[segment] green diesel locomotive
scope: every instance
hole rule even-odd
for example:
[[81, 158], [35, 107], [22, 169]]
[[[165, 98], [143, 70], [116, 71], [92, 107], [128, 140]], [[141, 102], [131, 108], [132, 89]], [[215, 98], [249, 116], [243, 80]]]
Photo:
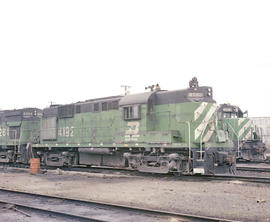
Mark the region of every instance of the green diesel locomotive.
[[174, 172], [181, 174], [209, 174], [233, 172], [235, 168], [235, 156], [232, 142], [225, 130], [219, 128], [217, 116], [217, 106], [213, 98], [213, 92], [211, 87], [199, 86], [197, 81], [195, 77], [190, 83], [189, 88], [182, 90], [167, 91], [151, 87], [151, 91], [132, 95], [108, 97], [83, 101], [66, 105], [53, 105], [43, 110], [41, 115], [41, 110], [33, 108], [1, 112], [0, 151], [0, 162], [28, 163], [30, 157], [40, 157], [41, 164], [57, 167], [83, 165], [91, 166], [96, 165], [100, 166], [127, 167], [143, 172], [164, 173]]
[[174, 172], [186, 174], [199, 173], [205, 174], [224, 173], [234, 170], [235, 162], [233, 151], [233, 144], [229, 139], [225, 131], [218, 128], [217, 121], [217, 105], [213, 99], [211, 87], [199, 87], [197, 81], [190, 81], [190, 87], [183, 90], [167, 91], [158, 89], [147, 92], [132, 95], [108, 97], [84, 101], [66, 105], [54, 105], [43, 110], [43, 115], [41, 122], [40, 142], [32, 145], [34, 151], [44, 164], [51, 166], [94, 165], [107, 166], [130, 167], [143, 172], [165, 173]]
[[12, 163], [14, 162], [28, 164], [31, 156], [31, 145], [39, 142], [40, 132], [40, 122], [42, 114], [42, 110], [35, 108], [25, 108], [26, 109], [0, 111], [0, 163]]
[[219, 106], [218, 114], [219, 120], [221, 124], [223, 129], [228, 131], [234, 143], [235, 151], [237, 159], [241, 160], [252, 161], [261, 161], [266, 160], [266, 146], [262, 140], [262, 134], [261, 129], [257, 127], [253, 124], [252, 120], [247, 117], [244, 117], [243, 111], [237, 106], [232, 105], [228, 104], [223, 104]]

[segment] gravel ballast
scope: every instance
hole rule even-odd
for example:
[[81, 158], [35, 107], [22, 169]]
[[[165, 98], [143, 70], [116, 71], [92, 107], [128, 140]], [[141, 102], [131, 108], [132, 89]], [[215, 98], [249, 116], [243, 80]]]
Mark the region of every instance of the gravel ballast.
[[26, 171], [6, 169], [0, 169], [0, 187], [5, 188], [50, 195], [54, 195], [66, 197], [100, 201], [156, 209], [168, 210], [170, 211], [216, 217], [228, 219], [234, 219], [242, 221], [270, 221], [270, 185], [236, 181], [215, 181], [181, 180], [163, 177], [163, 178], [117, 175], [86, 173], [76, 173], [57, 171], [49, 171], [44, 174], [31, 175]]

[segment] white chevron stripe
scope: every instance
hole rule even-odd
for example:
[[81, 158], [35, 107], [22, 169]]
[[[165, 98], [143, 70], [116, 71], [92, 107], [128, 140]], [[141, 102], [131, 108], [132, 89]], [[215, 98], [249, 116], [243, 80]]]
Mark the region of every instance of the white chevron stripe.
[[217, 109], [217, 105], [215, 104], [213, 104], [205, 116], [205, 117], [202, 121], [200, 125], [195, 129], [195, 140], [198, 139], [198, 138], [201, 134], [202, 132], [205, 128], [213, 114], [216, 110]]
[[252, 138], [252, 134], [250, 130], [249, 131], [246, 135], [244, 139], [245, 140], [251, 139]]
[[207, 103], [206, 102], [202, 102], [198, 108], [194, 111], [194, 121], [196, 121], [198, 119], [205, 109], [207, 105]]
[[241, 137], [245, 131], [246, 130], [251, 126], [252, 122], [250, 119], [241, 129], [240, 131], [239, 129], [238, 135], [240, 139]]
[[239, 118], [238, 121], [238, 126], [240, 126], [245, 119], [246, 118]]
[[204, 137], [203, 140], [203, 142], [208, 142], [212, 135], [213, 135], [214, 132], [215, 131], [210, 129]]

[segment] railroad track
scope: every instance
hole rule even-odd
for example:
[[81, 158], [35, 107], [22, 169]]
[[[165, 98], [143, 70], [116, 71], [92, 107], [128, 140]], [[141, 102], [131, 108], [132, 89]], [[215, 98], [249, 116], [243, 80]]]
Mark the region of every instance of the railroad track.
[[2, 208], [10, 209], [11, 210], [19, 213], [27, 217], [32, 217], [31, 213], [39, 213], [48, 215], [48, 219], [53, 216], [60, 219], [58, 220], [61, 221], [65, 221], [66, 219], [70, 219], [73, 221], [83, 222], [85, 221], [102, 222], [106, 222], [103, 220], [99, 220], [87, 217], [81, 216], [83, 215], [78, 215], [55, 210], [46, 209], [43, 207], [37, 207], [25, 204], [17, 203], [18, 202], [6, 201], [0, 200], [0, 206], [2, 206]]
[[237, 169], [239, 171], [246, 171], [261, 172], [270, 172], [270, 168], [260, 167], [252, 167], [246, 166], [248, 167], [242, 166], [238, 166]]
[[234, 176], [226, 175], [200, 175], [196, 176], [193, 177], [196, 177], [208, 180], [214, 180], [235, 181], [235, 180], [240, 181], [246, 182], [261, 183], [270, 184], [270, 177], [262, 177], [246, 176], [242, 176], [232, 175]]
[[[139, 172], [135, 170], [127, 168], [118, 168], [98, 166], [95, 166], [91, 167], [83, 167], [65, 168], [61, 168], [60, 171], [64, 173], [67, 172], [75, 172], [73, 173], [80, 172], [92, 173], [103, 174], [107, 174], [111, 175], [115, 174], [119, 175], [138, 176], [144, 176], [157, 178], [161, 178], [180, 180], [207, 180], [211, 181], [216, 180], [232, 180], [230, 181], [235, 180], [247, 182], [264, 183], [269, 183], [270, 185], [270, 177], [257, 177], [251, 176], [229, 175], [186, 175], [176, 176], [172, 174], [155, 174], [149, 173]], [[237, 167], [238, 170], [243, 169], [247, 170], [245, 171], [257, 171], [255, 170], [259, 168], [254, 168], [254, 170], [250, 167]], [[51, 167], [47, 168], [43, 168], [43, 171], [44, 170], [57, 169], [56, 167]], [[21, 169], [20, 167], [16, 167], [17, 169]], [[267, 171], [260, 171], [262, 172], [266, 172]], [[268, 172], [270, 172], [270, 168], [269, 170]], [[261, 169], [264, 170], [265, 168]]]
[[270, 164], [270, 159], [265, 159], [267, 160], [261, 160], [251, 161], [241, 160], [237, 160], [237, 163], [244, 164], [257, 164], [261, 163]]
[[[89, 171], [87, 170], [92, 168], [92, 172], [103, 173], [105, 169], [105, 172], [111, 172], [115, 171], [124, 174], [140, 176], [150, 176], [160, 178], [175, 178], [179, 179], [192, 178], [196, 178], [210, 180], [238, 180], [248, 182], [266, 183], [270, 183], [270, 177], [260, 177], [250, 176], [230, 175], [186, 175], [176, 176], [172, 174], [156, 174], [139, 172], [135, 170], [127, 168], [117, 168], [105, 167], [101, 167], [96, 167], [86, 168], [82, 171], [88, 172]], [[270, 172], [270, 168], [259, 168], [253, 167], [255, 168], [245, 167], [237, 167], [237, 170], [255, 171], [260, 172]], [[76, 171], [80, 171], [83, 169], [81, 168], [77, 168]]]
[[[146, 221], [144, 222], [153, 221], [209, 221], [209, 222], [213, 221], [236, 222], [236, 220], [232, 220], [202, 216], [188, 214], [175, 212], [163, 211], [151, 209], [133, 207], [108, 203], [91, 201], [79, 200], [75, 199], [29, 193], [18, 191], [4, 189], [0, 189], [0, 205], [4, 205], [7, 204], [12, 206], [22, 213], [29, 217], [32, 211], [36, 211], [65, 218], [73, 219], [75, 221], [113, 221]], [[27, 213], [24, 211], [27, 210]]]

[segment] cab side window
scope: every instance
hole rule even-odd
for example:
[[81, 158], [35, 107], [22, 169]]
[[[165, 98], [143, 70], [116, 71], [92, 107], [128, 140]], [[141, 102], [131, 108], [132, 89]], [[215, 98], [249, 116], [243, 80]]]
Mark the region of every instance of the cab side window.
[[140, 119], [141, 117], [141, 106], [137, 105], [133, 105], [135, 106], [128, 106], [123, 108], [123, 116], [124, 120], [133, 120]]

